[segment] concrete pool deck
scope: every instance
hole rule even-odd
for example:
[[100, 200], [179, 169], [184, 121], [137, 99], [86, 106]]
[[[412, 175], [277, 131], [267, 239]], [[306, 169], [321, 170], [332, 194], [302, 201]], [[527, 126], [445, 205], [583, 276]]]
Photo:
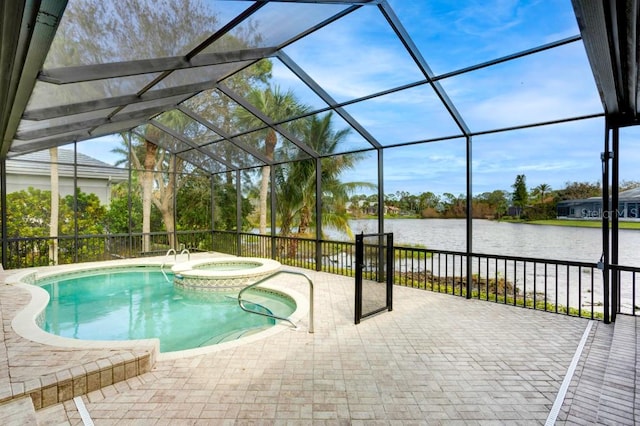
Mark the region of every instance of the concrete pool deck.
[[[631, 424], [640, 419], [640, 401], [636, 401], [638, 332], [635, 318], [619, 316], [615, 325], [394, 286], [394, 310], [353, 324], [353, 278], [286, 267], [309, 275], [315, 283], [315, 333], [307, 334], [307, 318], [300, 319], [297, 331], [284, 325], [268, 337], [193, 356], [153, 357], [152, 348], [143, 346], [115, 349], [54, 347], [22, 338], [14, 332], [10, 324], [18, 311], [29, 302], [29, 293], [13, 286], [0, 285], [0, 307], [3, 323], [3, 343], [0, 347], [0, 399], [0, 418], [7, 424], [83, 424], [82, 416], [98, 425], [123, 424], [381, 424], [542, 424], [557, 417], [557, 424]], [[54, 390], [73, 392], [74, 378], [87, 389], [78, 398], [48, 404]], [[281, 275], [278, 279], [298, 293], [308, 294], [308, 285], [298, 277]], [[39, 381], [42, 400], [38, 403], [29, 392]], [[564, 379], [573, 366], [574, 373], [570, 379]], [[16, 271], [3, 271], [3, 279]]]

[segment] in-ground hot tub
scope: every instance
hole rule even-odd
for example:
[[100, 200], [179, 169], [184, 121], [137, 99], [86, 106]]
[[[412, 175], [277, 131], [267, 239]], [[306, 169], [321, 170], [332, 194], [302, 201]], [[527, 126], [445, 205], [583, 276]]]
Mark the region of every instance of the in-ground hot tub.
[[270, 259], [242, 257], [224, 257], [220, 258], [201, 259], [178, 263], [171, 268], [174, 275], [174, 285], [186, 288], [205, 291], [212, 290], [238, 290], [250, 285], [279, 270], [281, 266], [279, 262]]

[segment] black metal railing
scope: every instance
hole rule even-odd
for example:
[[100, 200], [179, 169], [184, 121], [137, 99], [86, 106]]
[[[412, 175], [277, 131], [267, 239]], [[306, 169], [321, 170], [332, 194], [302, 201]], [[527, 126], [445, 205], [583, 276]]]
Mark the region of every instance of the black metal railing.
[[[474, 253], [468, 258], [466, 253], [412, 247], [394, 246], [394, 284], [533, 309], [602, 320], [605, 307], [603, 272], [596, 263], [576, 262]], [[200, 231], [181, 231], [177, 233], [179, 245], [191, 250], [213, 251], [241, 256], [274, 258], [282, 264], [347, 276], [355, 276], [355, 242], [317, 240], [220, 231]], [[58, 236], [58, 264], [74, 263], [165, 254], [170, 247], [167, 233], [149, 233], [149, 249], [143, 250], [144, 234], [95, 235], [76, 237]], [[53, 238], [41, 237], [37, 238], [7, 238], [5, 269], [51, 265], [49, 250]], [[612, 313], [640, 315], [640, 268], [617, 265], [610, 265], [611, 274], [615, 274], [616, 291], [611, 302]]]
[[406, 250], [396, 247], [402, 260], [396, 264], [397, 271], [396, 275], [402, 285], [421, 288], [444, 293], [534, 309], [601, 320], [604, 306], [602, 275], [595, 263], [572, 262], [543, 259], [479, 254], [473, 254], [469, 259], [465, 253], [438, 251], [429, 251], [423, 252], [412, 249]]
[[[579, 262], [481, 254], [472, 254], [468, 260], [467, 253], [410, 247], [394, 246], [395, 264], [394, 284], [538, 310], [595, 319], [604, 319], [603, 276], [596, 263]], [[274, 246], [275, 258], [283, 264], [318, 270], [346, 276], [355, 276], [354, 255], [355, 244], [351, 242], [322, 240], [318, 241], [287, 237], [241, 234], [240, 244], [219, 251], [243, 256], [270, 257]], [[618, 312], [636, 315], [640, 290], [635, 290], [640, 283], [640, 268], [620, 268]], [[225, 234], [215, 231], [214, 240]]]
[[615, 298], [614, 312], [631, 315], [640, 315], [640, 268], [618, 265], [610, 265], [612, 273], [616, 275], [617, 291]]
[[[144, 242], [145, 234], [124, 234], [69, 236], [25, 238], [7, 238], [5, 269], [15, 269], [50, 265], [54, 262], [49, 252], [55, 240], [58, 245], [57, 264], [65, 264], [117, 259], [122, 258], [132, 258], [165, 254], [170, 247], [169, 240], [166, 232], [157, 232], [146, 235], [149, 241], [146, 250]], [[199, 250], [211, 250], [213, 237], [211, 231], [181, 231], [177, 233], [179, 247], [183, 246], [192, 252]]]

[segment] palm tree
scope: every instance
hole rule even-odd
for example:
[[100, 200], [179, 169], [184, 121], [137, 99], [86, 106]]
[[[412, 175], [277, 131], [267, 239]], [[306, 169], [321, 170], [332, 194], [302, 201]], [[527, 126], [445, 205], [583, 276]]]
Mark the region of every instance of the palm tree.
[[[282, 92], [277, 85], [273, 90], [269, 86], [265, 89], [254, 88], [248, 93], [247, 98], [250, 103], [275, 122], [281, 121], [294, 116], [301, 115], [308, 110], [307, 106], [301, 104], [296, 98], [292, 91]], [[259, 234], [266, 234], [267, 202], [271, 169], [269, 165], [262, 166], [259, 199]], [[278, 136], [274, 129], [268, 128], [261, 133], [263, 151], [266, 158], [270, 161], [274, 159], [274, 154], [278, 141]], [[264, 122], [244, 109], [238, 109], [238, 119], [240, 124], [249, 129], [264, 126]]]
[[[162, 216], [170, 248], [176, 248], [178, 243], [175, 239], [175, 228], [174, 201], [180, 181], [178, 177], [183, 170], [185, 164], [183, 160], [166, 150], [157, 146], [154, 141], [169, 137], [155, 126], [147, 125], [145, 131], [144, 137], [133, 137], [129, 134], [121, 134], [124, 144], [122, 148], [114, 149], [113, 152], [123, 154], [123, 159], [119, 160], [116, 165], [124, 164], [138, 171], [137, 181], [142, 191], [142, 231], [143, 235], [142, 248], [143, 252], [151, 251], [151, 209], [154, 204]], [[192, 123], [183, 115], [174, 110], [161, 115], [157, 120], [183, 134], [188, 133], [188, 128]], [[131, 144], [131, 155], [129, 159], [128, 144]]]
[[540, 202], [544, 202], [545, 198], [545, 197], [551, 190], [551, 186], [545, 183], [543, 183], [533, 188], [532, 193], [532, 194], [537, 196]]
[[[310, 160], [286, 163], [277, 169], [278, 212], [281, 220], [281, 235], [290, 235], [297, 223], [297, 235], [304, 235], [315, 227], [316, 179], [315, 161]], [[342, 183], [339, 178], [343, 172], [354, 167], [361, 156], [357, 154], [337, 155], [322, 161], [322, 170], [320, 179], [324, 208], [322, 218], [322, 224], [341, 231], [352, 237], [348, 221], [348, 215], [346, 204], [352, 191], [361, 187], [372, 187], [373, 185], [361, 182]], [[349, 133], [351, 129], [334, 130], [332, 126], [332, 112], [320, 117], [313, 116], [305, 120], [305, 125], [301, 137], [307, 145], [318, 152], [328, 155], [334, 154]]]

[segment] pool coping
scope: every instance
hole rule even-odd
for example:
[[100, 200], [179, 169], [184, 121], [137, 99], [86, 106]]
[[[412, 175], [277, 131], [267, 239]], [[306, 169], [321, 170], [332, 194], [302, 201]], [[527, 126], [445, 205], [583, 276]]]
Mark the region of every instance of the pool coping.
[[[226, 256], [220, 257], [198, 258], [184, 262], [177, 262], [170, 268], [174, 275], [174, 284], [188, 290], [192, 289], [204, 291], [231, 290], [240, 289], [266, 278], [281, 269], [281, 263], [272, 259], [249, 257]], [[253, 267], [224, 270], [206, 268], [206, 266], [219, 265], [232, 265], [249, 264]]]

